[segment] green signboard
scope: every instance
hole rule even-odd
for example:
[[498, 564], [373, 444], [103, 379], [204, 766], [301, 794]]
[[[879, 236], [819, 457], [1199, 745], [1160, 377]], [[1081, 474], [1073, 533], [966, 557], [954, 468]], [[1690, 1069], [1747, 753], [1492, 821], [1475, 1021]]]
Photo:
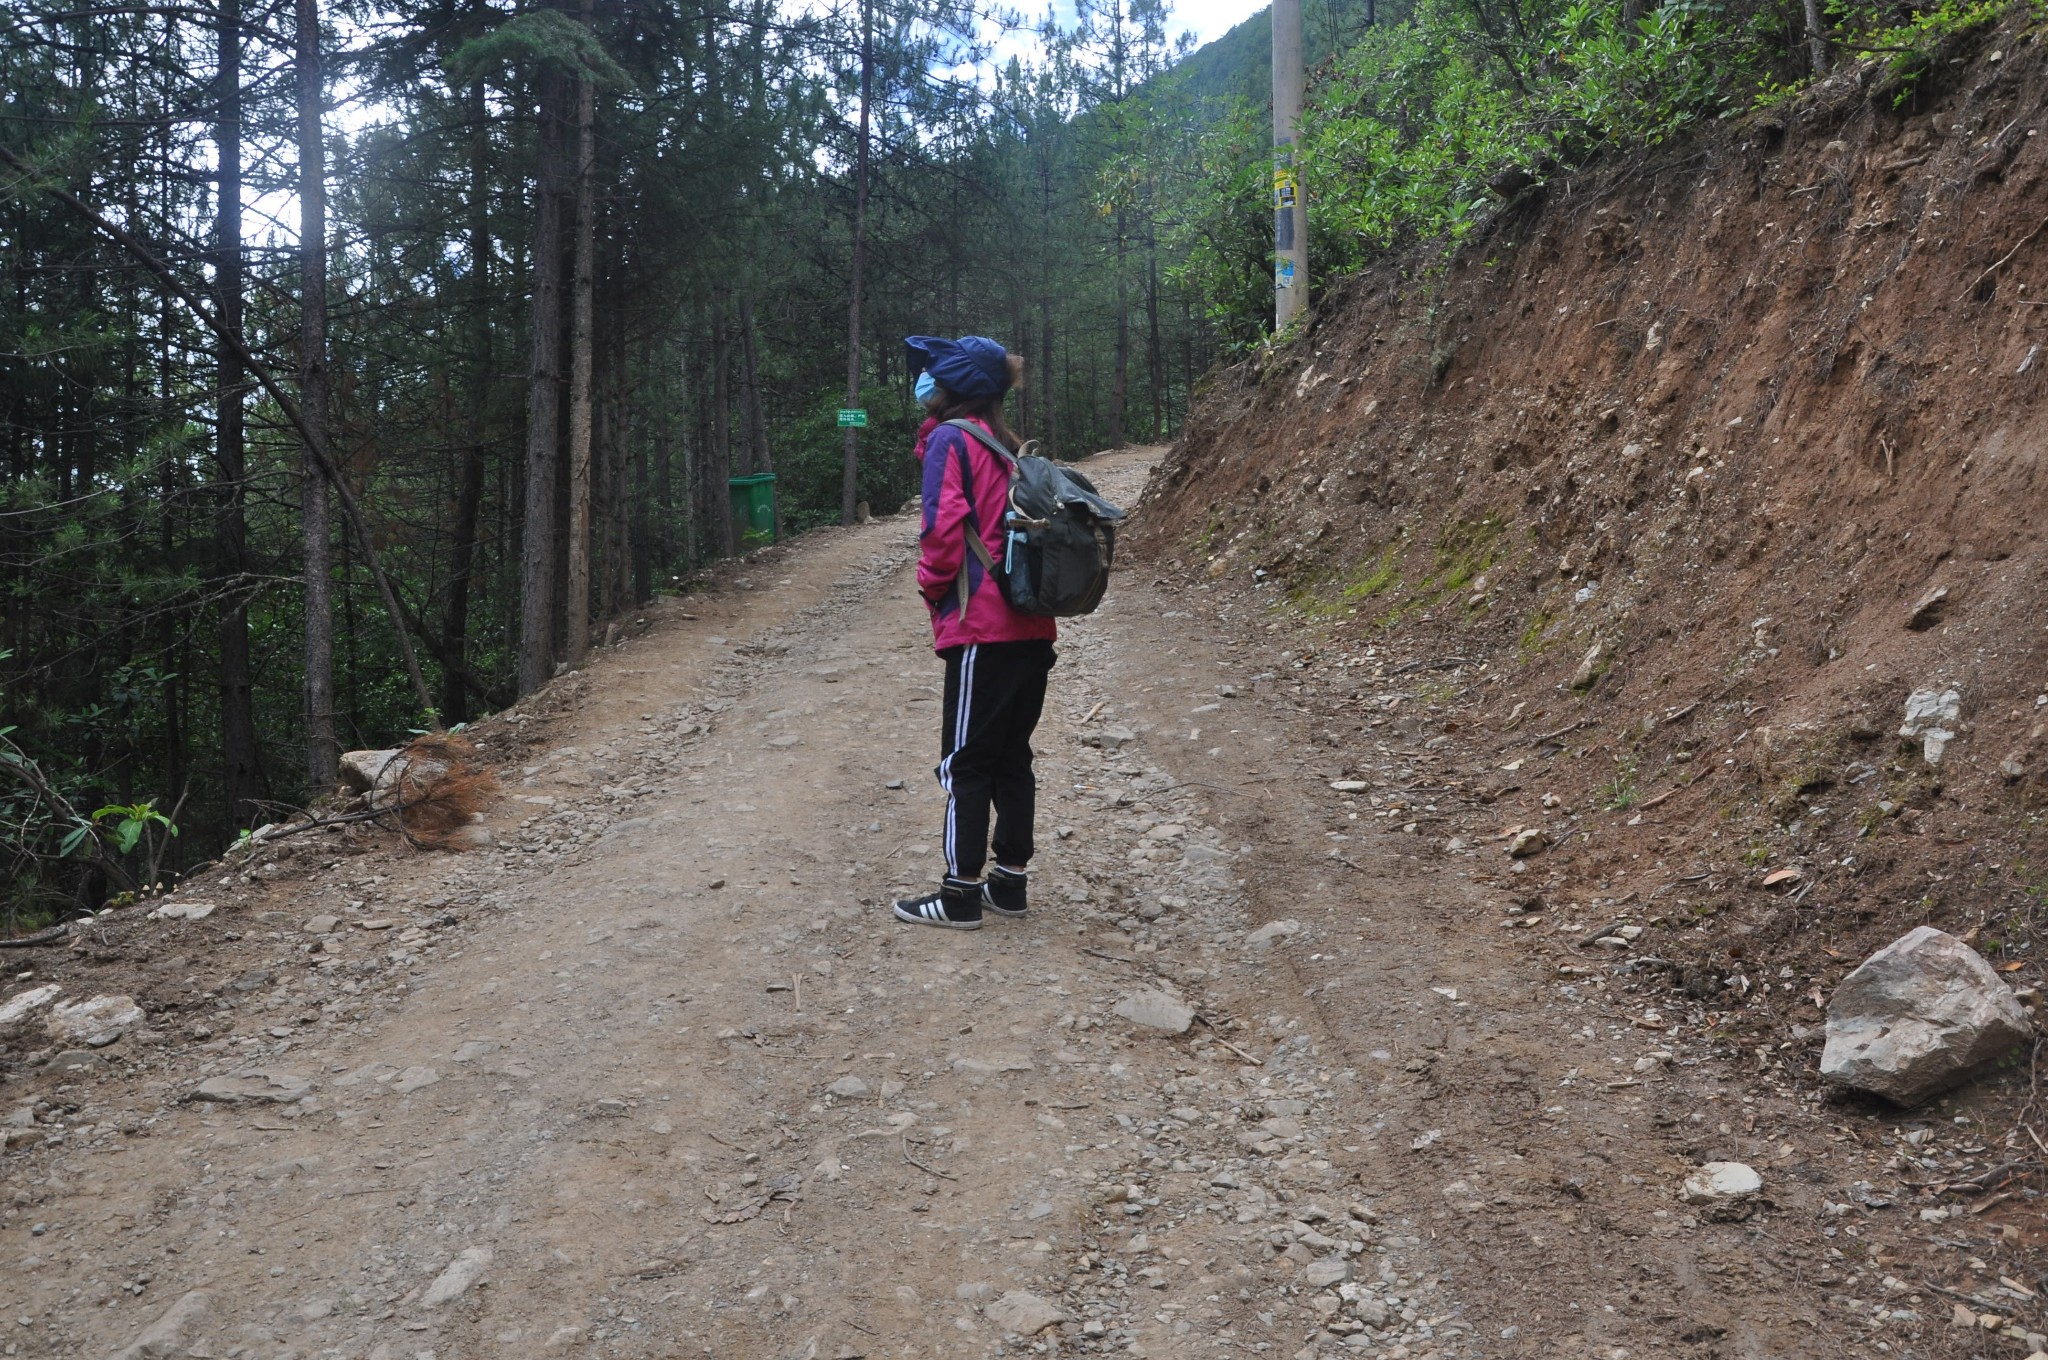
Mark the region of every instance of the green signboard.
[[868, 423], [868, 412], [863, 409], [838, 409], [837, 414], [837, 424], [842, 427], [866, 427]]

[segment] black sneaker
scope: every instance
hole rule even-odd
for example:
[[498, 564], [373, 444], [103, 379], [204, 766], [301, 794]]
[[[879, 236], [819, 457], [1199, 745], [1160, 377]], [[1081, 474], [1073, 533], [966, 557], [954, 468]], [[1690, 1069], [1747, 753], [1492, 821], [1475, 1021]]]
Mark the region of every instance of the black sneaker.
[[1002, 916], [1013, 918], [1025, 917], [1027, 909], [1027, 875], [998, 866], [992, 868], [982, 888], [982, 905]]
[[945, 876], [938, 891], [912, 899], [898, 899], [894, 905], [894, 915], [902, 921], [960, 930], [980, 929], [982, 922], [982, 885], [976, 881]]

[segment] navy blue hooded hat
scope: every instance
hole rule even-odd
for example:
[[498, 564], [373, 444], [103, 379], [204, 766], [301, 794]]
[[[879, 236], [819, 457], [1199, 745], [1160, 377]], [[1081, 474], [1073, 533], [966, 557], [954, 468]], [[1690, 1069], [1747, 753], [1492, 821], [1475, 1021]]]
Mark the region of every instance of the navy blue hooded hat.
[[920, 371], [928, 371], [937, 383], [959, 398], [973, 398], [997, 395], [1007, 391], [1010, 384], [1006, 350], [998, 342], [982, 336], [965, 336], [957, 340], [927, 336], [906, 337], [906, 360], [912, 378]]

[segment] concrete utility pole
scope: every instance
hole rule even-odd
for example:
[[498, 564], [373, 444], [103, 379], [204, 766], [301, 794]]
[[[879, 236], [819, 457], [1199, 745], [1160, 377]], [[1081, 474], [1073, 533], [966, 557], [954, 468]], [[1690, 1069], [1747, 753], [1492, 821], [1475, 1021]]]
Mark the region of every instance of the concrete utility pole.
[[1275, 236], [1275, 332], [1286, 328], [1306, 306], [1308, 288], [1307, 221], [1305, 199], [1300, 186], [1294, 146], [1303, 101], [1304, 71], [1301, 0], [1272, 0], [1273, 193]]

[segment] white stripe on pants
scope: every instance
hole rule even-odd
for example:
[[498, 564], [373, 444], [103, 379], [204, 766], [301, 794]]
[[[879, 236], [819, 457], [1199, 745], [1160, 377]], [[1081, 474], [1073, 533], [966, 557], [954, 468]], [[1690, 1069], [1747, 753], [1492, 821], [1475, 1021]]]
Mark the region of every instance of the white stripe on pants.
[[956, 806], [951, 775], [952, 756], [965, 744], [970, 728], [970, 713], [974, 666], [978, 651], [978, 644], [969, 644], [962, 655], [957, 690], [957, 701], [951, 751], [940, 763], [939, 780], [948, 797], [944, 839], [944, 852], [948, 873], [957, 877], [959, 869], [956, 820]]

